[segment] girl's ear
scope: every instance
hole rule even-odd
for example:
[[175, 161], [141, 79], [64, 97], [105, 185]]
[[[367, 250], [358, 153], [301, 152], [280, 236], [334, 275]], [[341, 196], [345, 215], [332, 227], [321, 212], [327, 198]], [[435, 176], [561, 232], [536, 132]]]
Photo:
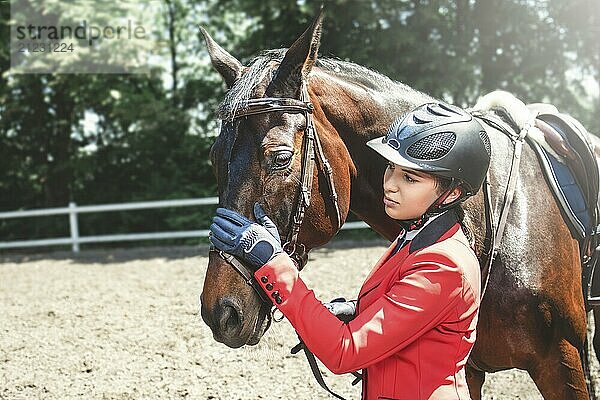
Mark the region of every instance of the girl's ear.
[[443, 204], [448, 204], [454, 201], [459, 198], [462, 194], [462, 188], [459, 186], [455, 188], [452, 191], [446, 198], [443, 202]]

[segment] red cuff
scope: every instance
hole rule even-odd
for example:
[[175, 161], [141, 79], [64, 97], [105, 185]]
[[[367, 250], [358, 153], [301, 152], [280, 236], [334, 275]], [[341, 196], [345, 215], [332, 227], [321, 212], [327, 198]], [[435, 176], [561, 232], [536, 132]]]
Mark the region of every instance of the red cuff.
[[266, 264], [257, 270], [254, 274], [255, 278], [267, 295], [278, 308], [289, 296], [295, 283], [298, 278], [298, 271], [293, 262], [287, 254], [283, 253], [278, 255]]

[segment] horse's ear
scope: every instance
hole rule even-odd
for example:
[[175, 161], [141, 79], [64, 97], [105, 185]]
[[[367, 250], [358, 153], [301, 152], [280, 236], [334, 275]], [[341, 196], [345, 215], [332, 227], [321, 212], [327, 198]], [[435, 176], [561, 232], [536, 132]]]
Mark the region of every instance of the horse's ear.
[[204, 28], [200, 26], [199, 29], [203, 36], [206, 43], [211, 60], [213, 66], [216, 70], [223, 78], [228, 88], [231, 88], [237, 79], [241, 76], [243, 69], [243, 65], [238, 60], [217, 44]]
[[287, 51], [278, 69], [275, 77], [267, 89], [266, 94], [269, 96], [293, 97], [297, 96], [302, 82], [307, 76], [316, 62], [320, 41], [323, 16], [323, 7], [321, 7], [319, 13], [310, 26], [292, 45]]

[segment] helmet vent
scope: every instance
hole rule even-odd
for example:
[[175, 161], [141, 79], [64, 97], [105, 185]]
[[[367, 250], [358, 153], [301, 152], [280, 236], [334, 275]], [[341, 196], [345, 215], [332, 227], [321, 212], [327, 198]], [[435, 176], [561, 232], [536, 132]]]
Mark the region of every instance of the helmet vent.
[[423, 120], [419, 118], [415, 115], [413, 117], [413, 121], [417, 124], [425, 124], [430, 122], [431, 121]]
[[491, 156], [491, 146], [489, 138], [486, 132], [484, 131], [480, 131], [479, 134], [482, 140], [486, 151], [488, 156]]
[[406, 152], [411, 158], [422, 160], [435, 160], [444, 157], [453, 147], [456, 141], [456, 135], [452, 132], [442, 132], [440, 133], [435, 133], [417, 141], [407, 148]]

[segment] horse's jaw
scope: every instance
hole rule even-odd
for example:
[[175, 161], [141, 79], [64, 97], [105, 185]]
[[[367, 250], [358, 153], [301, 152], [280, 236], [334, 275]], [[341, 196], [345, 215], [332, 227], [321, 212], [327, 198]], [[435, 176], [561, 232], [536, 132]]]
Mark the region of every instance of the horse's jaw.
[[253, 328], [250, 335], [247, 340], [245, 344], [251, 346], [257, 345], [260, 341], [260, 340], [269, 328], [271, 324], [272, 320], [271, 307], [263, 305], [260, 309], [258, 314]]

